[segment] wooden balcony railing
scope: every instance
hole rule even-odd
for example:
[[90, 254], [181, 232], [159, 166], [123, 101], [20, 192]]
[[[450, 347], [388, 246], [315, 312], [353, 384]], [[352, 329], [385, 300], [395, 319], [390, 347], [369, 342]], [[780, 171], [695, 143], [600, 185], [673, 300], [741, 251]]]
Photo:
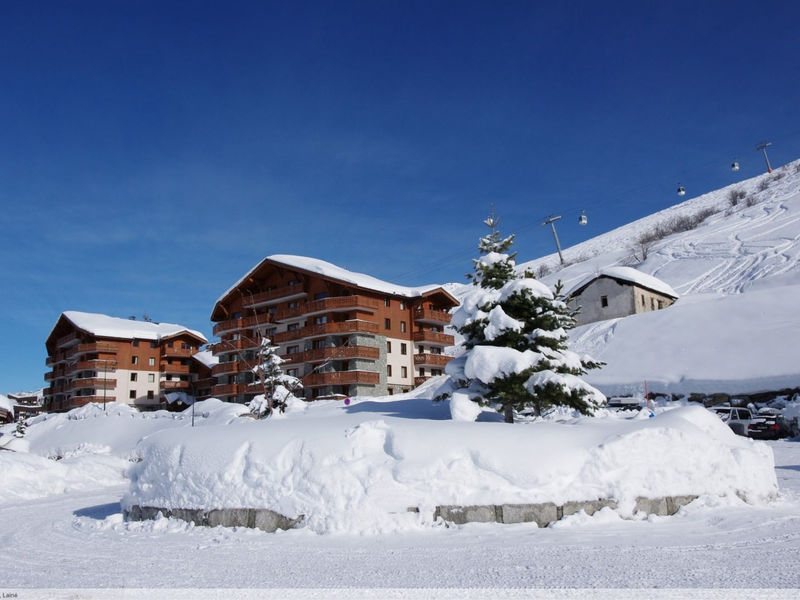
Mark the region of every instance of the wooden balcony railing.
[[190, 381], [163, 381], [159, 383], [160, 388], [166, 390], [189, 389], [190, 385]]
[[247, 392], [247, 384], [242, 383], [240, 384], [233, 384], [215, 385], [212, 390], [212, 395], [218, 397], [223, 397], [239, 395]]
[[194, 348], [169, 347], [165, 345], [162, 351], [162, 356], [170, 358], [189, 358], [195, 354], [198, 350]]
[[213, 334], [218, 337], [227, 332], [249, 329], [272, 322], [271, 315], [267, 314], [259, 314], [240, 318], [230, 319], [217, 323], [213, 329]]
[[415, 342], [422, 342], [430, 344], [434, 344], [444, 346], [453, 345], [455, 340], [452, 335], [426, 330], [421, 331], [412, 332], [412, 340]]
[[418, 366], [423, 366], [444, 367], [453, 358], [442, 354], [420, 353], [413, 356], [414, 364]]
[[233, 374], [251, 371], [252, 367], [246, 363], [238, 361], [234, 362], [220, 363], [212, 367], [212, 376], [217, 377], [226, 374]]
[[303, 289], [301, 285], [296, 285], [292, 286], [286, 286], [279, 288], [254, 294], [243, 294], [243, 307], [252, 307], [261, 305], [272, 304], [287, 300], [306, 296], [308, 294]]
[[210, 345], [209, 347], [214, 354], [219, 354], [224, 352], [228, 352], [256, 348], [259, 346], [259, 341], [248, 338], [243, 338], [238, 340], [232, 340], [222, 341]]
[[116, 401], [116, 396], [109, 395], [105, 396], [99, 395], [93, 395], [91, 396], [74, 396], [69, 399], [67, 403], [70, 408], [76, 408], [91, 403], [112, 403]]
[[365, 346], [337, 346], [310, 350], [281, 356], [288, 363], [306, 363], [323, 362], [327, 360], [348, 360], [353, 359], [376, 360], [380, 357], [380, 351], [378, 348]]
[[116, 387], [117, 380], [109, 378], [86, 378], [84, 379], [77, 379], [73, 381], [70, 387], [74, 390], [86, 388], [103, 388], [107, 389]]
[[380, 376], [378, 373], [366, 371], [334, 371], [336, 372], [314, 373], [306, 376], [302, 379], [304, 387], [317, 387], [329, 385], [349, 385], [354, 384], [377, 385], [380, 381]]
[[160, 367], [160, 371], [164, 373], [175, 374], [188, 374], [191, 372], [190, 365], [175, 364], [171, 364], [162, 360]]
[[334, 322], [309, 326], [290, 331], [276, 333], [273, 337], [273, 342], [277, 344], [293, 340], [330, 335], [339, 335], [349, 333], [367, 333], [376, 334], [378, 331], [378, 325], [373, 322], [357, 320], [352, 321]]
[[59, 348], [63, 348], [73, 344], [80, 340], [79, 332], [75, 331], [58, 339], [56, 346]]
[[444, 325], [449, 324], [451, 320], [451, 316], [448, 312], [426, 308], [416, 308], [414, 311], [414, 318], [416, 322]]
[[93, 343], [81, 344], [69, 352], [68, 357], [72, 357], [84, 354], [97, 352], [95, 353], [117, 354], [119, 349], [117, 344], [105, 342], [97, 342]]
[[293, 308], [286, 308], [278, 309], [274, 315], [275, 321], [280, 322], [304, 316], [312, 316], [316, 314], [323, 314], [329, 312], [345, 311], [356, 309], [373, 312], [379, 308], [379, 302], [374, 299], [363, 296], [354, 295], [350, 296], [331, 297], [300, 304], [300, 306]]

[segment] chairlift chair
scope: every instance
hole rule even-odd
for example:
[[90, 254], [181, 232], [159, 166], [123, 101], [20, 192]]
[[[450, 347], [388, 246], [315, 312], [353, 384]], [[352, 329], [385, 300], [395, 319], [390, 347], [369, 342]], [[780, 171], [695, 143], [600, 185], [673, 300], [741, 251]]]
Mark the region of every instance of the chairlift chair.
[[735, 172], [739, 171], [740, 167], [739, 162], [737, 161], [733, 161], [731, 165], [731, 169], [734, 173]]
[[582, 211], [582, 213], [579, 217], [579, 225], [587, 225], [588, 221], [588, 219], [585, 213], [585, 211]]
[[687, 193], [686, 192], [685, 188], [681, 185], [679, 185], [677, 189], [677, 193], [679, 196], [683, 196]]

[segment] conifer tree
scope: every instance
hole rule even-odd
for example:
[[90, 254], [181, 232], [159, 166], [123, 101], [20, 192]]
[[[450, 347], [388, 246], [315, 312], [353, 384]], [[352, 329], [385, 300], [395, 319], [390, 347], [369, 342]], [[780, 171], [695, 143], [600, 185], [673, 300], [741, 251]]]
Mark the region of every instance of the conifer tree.
[[282, 412], [286, 409], [287, 401], [296, 389], [302, 388], [302, 384], [298, 378], [284, 373], [281, 364], [285, 361], [278, 355], [279, 347], [271, 345], [271, 339], [264, 337], [261, 341], [257, 354], [257, 365], [252, 369], [263, 389], [263, 399], [257, 397], [250, 404], [251, 411], [259, 417], [271, 415], [276, 407]]
[[579, 378], [589, 370], [602, 365], [587, 357], [582, 357], [567, 349], [567, 331], [575, 326], [575, 312], [568, 307], [559, 281], [555, 293], [527, 272], [518, 276], [515, 270], [515, 254], [507, 254], [514, 242], [514, 235], [503, 238], [497, 228], [499, 221], [493, 214], [483, 222], [491, 229], [490, 234], [481, 238], [478, 246], [481, 256], [474, 260], [474, 274], [469, 276], [476, 288], [454, 314], [453, 323], [465, 339], [466, 354], [448, 364], [447, 371], [465, 394], [482, 405], [492, 405], [504, 413], [506, 422], [514, 422], [514, 411], [532, 410], [537, 416], [554, 406], [567, 406], [589, 415], [606, 400], [601, 393]]

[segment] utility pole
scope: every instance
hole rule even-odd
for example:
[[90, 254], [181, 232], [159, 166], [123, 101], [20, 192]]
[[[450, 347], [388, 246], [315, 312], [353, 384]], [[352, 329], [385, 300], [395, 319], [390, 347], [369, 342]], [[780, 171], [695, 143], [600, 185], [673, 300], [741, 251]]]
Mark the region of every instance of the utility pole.
[[756, 151], [762, 150], [764, 156], [767, 168], [767, 173], [772, 173], [772, 169], [769, 161], [766, 149], [767, 147], [772, 145], [772, 142], [765, 141], [755, 147]]
[[560, 214], [559, 216], [551, 216], [546, 219], [542, 224], [544, 226], [549, 224], [551, 226], [559, 257], [561, 263], [563, 266], [564, 262], [562, 252], [554, 223], [561, 218]]

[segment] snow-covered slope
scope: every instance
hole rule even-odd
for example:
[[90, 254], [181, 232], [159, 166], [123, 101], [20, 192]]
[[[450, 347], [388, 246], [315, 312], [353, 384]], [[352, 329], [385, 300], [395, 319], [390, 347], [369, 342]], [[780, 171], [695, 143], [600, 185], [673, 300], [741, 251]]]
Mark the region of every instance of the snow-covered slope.
[[[800, 304], [800, 160], [774, 171], [686, 201], [565, 250], [566, 268], [559, 268], [557, 254], [517, 265], [543, 275], [541, 280], [552, 286], [560, 279], [569, 290], [590, 275], [618, 265], [632, 266], [667, 283], [682, 297], [665, 311], [590, 324], [576, 329], [572, 336], [573, 349], [607, 362], [607, 367], [589, 374], [585, 379], [609, 395], [641, 392], [647, 379], [650, 391], [681, 394], [700, 393], [751, 393], [800, 387], [800, 352], [797, 348], [800, 330], [797, 308]], [[699, 221], [693, 228], [642, 244], [640, 240], [658, 230], [673, 230], [679, 222]], [[448, 285], [448, 291], [463, 297], [466, 286]]]

